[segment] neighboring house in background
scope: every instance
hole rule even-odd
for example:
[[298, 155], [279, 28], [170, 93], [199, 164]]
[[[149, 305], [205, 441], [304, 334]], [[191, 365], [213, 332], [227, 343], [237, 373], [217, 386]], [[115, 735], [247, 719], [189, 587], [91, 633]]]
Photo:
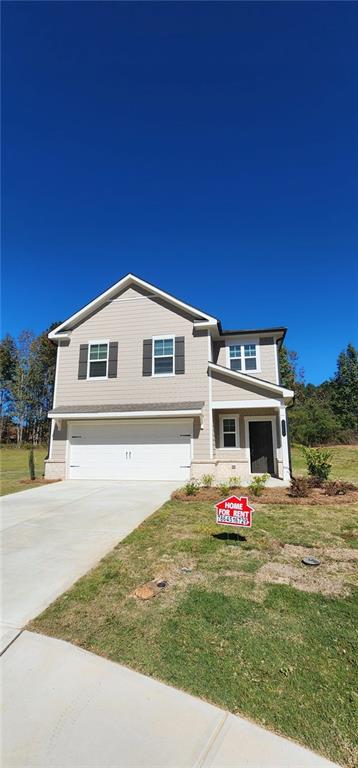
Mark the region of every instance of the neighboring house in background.
[[53, 410], [48, 414], [52, 421], [50, 451], [45, 467], [45, 478], [143, 480], [171, 480], [181, 482], [210, 472], [217, 481], [236, 475], [246, 484], [254, 474], [270, 473], [273, 484], [289, 484], [290, 469], [286, 408], [293, 400], [294, 393], [280, 385], [278, 351], [285, 334], [285, 328], [253, 330], [223, 330], [217, 319], [177, 299], [138, 277], [129, 274], [51, 332], [48, 336], [58, 347]]

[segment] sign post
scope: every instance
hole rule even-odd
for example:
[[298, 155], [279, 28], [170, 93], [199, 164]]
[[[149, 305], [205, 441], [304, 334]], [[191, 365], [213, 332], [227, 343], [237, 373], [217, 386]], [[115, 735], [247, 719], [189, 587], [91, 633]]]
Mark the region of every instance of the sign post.
[[[250, 528], [252, 525], [252, 514], [255, 510], [249, 505], [247, 497], [242, 497], [232, 496], [219, 502], [215, 505], [216, 513], [216, 523], [219, 525], [231, 526], [235, 528]], [[236, 536], [236, 540], [238, 541], [238, 536]]]

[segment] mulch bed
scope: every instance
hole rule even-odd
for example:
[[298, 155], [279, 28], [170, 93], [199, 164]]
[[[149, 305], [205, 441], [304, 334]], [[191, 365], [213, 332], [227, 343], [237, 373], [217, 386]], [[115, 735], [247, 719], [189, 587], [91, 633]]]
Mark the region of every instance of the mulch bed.
[[[251, 501], [256, 504], [301, 505], [305, 506], [346, 504], [358, 502], [358, 488], [354, 491], [350, 491], [343, 495], [329, 496], [325, 494], [324, 488], [315, 488], [310, 490], [308, 496], [302, 497], [293, 497], [290, 493], [290, 488], [266, 488], [260, 497], [254, 497], [250, 492], [248, 487], [232, 488], [227, 495], [249, 496]], [[223, 495], [218, 488], [200, 488], [195, 495], [187, 495], [183, 489], [176, 490], [172, 494], [171, 499], [187, 502], [217, 502], [222, 499]]]
[[28, 478], [20, 480], [20, 484], [29, 485], [33, 485], [40, 484], [40, 485], [57, 483], [62, 481], [59, 479], [50, 479], [46, 480], [42, 478], [37, 478], [33, 480], [29, 479], [31, 478]]

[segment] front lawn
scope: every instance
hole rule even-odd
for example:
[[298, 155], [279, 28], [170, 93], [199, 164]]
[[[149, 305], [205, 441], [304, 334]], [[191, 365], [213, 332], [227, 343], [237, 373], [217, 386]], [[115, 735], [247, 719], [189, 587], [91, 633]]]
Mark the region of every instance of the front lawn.
[[[58, 637], [171, 684], [249, 718], [352, 768], [358, 756], [355, 750], [357, 703], [357, 559], [358, 505], [303, 506], [271, 505], [255, 501], [254, 525], [238, 543], [214, 522], [213, 503], [171, 501], [163, 506], [30, 625], [30, 629]], [[136, 587], [153, 580], [155, 596], [145, 602], [134, 595]], [[322, 564], [317, 568], [304, 566], [301, 561], [306, 554], [318, 556]], [[155, 585], [160, 578], [168, 582], [163, 589]]]
[[[332, 454], [332, 460], [331, 458], [332, 468], [331, 475], [332, 479], [340, 479], [354, 483], [358, 483], [358, 445], [339, 445], [337, 446], [322, 446], [325, 450], [329, 450]], [[304, 455], [302, 449], [296, 445], [292, 447], [292, 469], [294, 475], [307, 475], [307, 470]]]
[[43, 475], [44, 469], [44, 459], [47, 454], [47, 446], [41, 446], [34, 448], [34, 455], [36, 480], [32, 483], [29, 478], [29, 470], [28, 466], [29, 452], [28, 447], [6, 446], [0, 448], [0, 495], [3, 495], [25, 490], [28, 488], [35, 487], [44, 483]]

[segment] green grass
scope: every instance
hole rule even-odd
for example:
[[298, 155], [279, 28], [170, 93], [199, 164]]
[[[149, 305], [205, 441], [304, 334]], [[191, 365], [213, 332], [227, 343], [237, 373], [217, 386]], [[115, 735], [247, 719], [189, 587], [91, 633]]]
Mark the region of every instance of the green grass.
[[[325, 755], [352, 768], [357, 757], [354, 742], [358, 699], [356, 694], [357, 576], [352, 568], [358, 523], [358, 505], [339, 504], [328, 507], [257, 505], [253, 527], [237, 547], [233, 538], [227, 543], [222, 530], [215, 525], [213, 506], [207, 503], [171, 501], [164, 505], [30, 625], [31, 629], [64, 639], [248, 717]], [[300, 587], [264, 581], [260, 576], [263, 568], [292, 566], [292, 545], [319, 548], [322, 564], [320, 571], [303, 567], [300, 552], [294, 561]], [[163, 577], [168, 580], [168, 587], [151, 601], [142, 602], [134, 597], [135, 587], [154, 578]], [[302, 591], [312, 580], [316, 582], [315, 592]], [[189, 567], [191, 572], [182, 572], [183, 566]], [[333, 594], [337, 578], [338, 593]]]
[[[339, 445], [337, 446], [322, 446], [332, 452], [332, 468], [330, 477], [333, 479], [339, 479], [358, 484], [358, 445]], [[306, 475], [307, 471], [303, 451], [299, 446], [293, 446], [292, 451], [293, 475]]]
[[0, 449], [0, 495], [3, 495], [25, 490], [40, 485], [39, 481], [42, 477], [44, 470], [44, 466], [43, 462], [47, 452], [47, 446], [40, 446], [34, 449], [36, 481], [33, 483], [23, 483], [20, 481], [29, 479], [29, 470], [28, 465], [29, 449], [24, 447], [18, 448], [15, 446], [7, 446]]

